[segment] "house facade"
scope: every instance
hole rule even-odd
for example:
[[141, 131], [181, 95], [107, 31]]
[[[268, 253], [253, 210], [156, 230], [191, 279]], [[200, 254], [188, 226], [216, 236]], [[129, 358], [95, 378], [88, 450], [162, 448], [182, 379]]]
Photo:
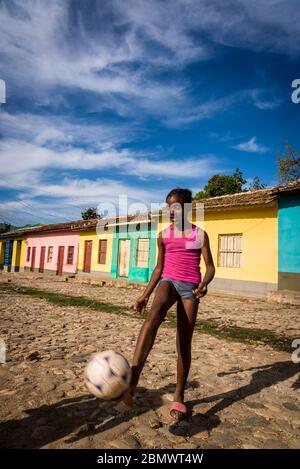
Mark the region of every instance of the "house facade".
[[0, 270], [11, 272], [20, 272], [24, 270], [24, 264], [26, 244], [26, 238], [16, 234], [14, 235], [3, 236], [0, 240]]
[[78, 274], [85, 275], [91, 275], [106, 278], [110, 278], [110, 273], [112, 261], [113, 239], [112, 235], [109, 233], [98, 233], [96, 226], [86, 231], [81, 231], [79, 238], [78, 263], [77, 268]]
[[280, 187], [278, 198], [278, 236], [279, 242], [278, 265], [278, 289], [283, 290], [283, 289], [300, 291], [300, 184], [296, 182]]
[[43, 273], [54, 273], [58, 275], [65, 273], [77, 273], [77, 267], [78, 246], [79, 238], [79, 233], [67, 232], [63, 231], [52, 233], [31, 234], [26, 241], [26, 251], [24, 263], [24, 271], [27, 271]]
[[156, 263], [156, 247], [157, 225], [152, 226], [150, 214], [145, 214], [129, 217], [126, 221], [124, 216], [108, 226], [113, 230], [113, 245], [110, 278], [125, 279], [137, 282], [147, 283], [150, 279]]
[[[192, 220], [208, 233], [213, 257], [216, 269], [215, 277], [210, 285], [211, 290], [236, 293], [246, 293], [264, 295], [268, 292], [283, 289], [300, 290], [300, 251], [299, 247], [300, 219], [300, 179], [288, 185], [210, 198], [192, 202], [196, 213], [201, 204], [203, 219]], [[117, 219], [108, 218], [47, 225], [43, 225], [0, 235], [0, 269], [13, 272], [24, 271], [58, 274], [71, 274], [120, 279], [146, 283], [150, 280], [157, 258], [157, 234], [168, 225], [158, 214], [143, 214], [117, 217]], [[204, 274], [206, 268], [202, 255], [199, 267]]]
[[[267, 204], [271, 206], [260, 206], [242, 207], [238, 210], [231, 208], [219, 211], [209, 210], [205, 213], [205, 230], [209, 236], [211, 249], [216, 269], [215, 276], [210, 286], [215, 290], [227, 292], [239, 292], [265, 294], [269, 291], [277, 290], [278, 256], [277, 213], [276, 205]], [[202, 260], [201, 267], [206, 268]]]

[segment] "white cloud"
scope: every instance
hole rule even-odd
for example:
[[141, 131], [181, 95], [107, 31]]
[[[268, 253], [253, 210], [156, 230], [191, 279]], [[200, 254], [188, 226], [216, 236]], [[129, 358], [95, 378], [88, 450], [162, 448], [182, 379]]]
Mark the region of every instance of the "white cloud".
[[261, 110], [271, 110], [275, 109], [281, 105], [283, 100], [277, 96], [274, 90], [253, 89], [248, 91], [249, 95], [252, 100], [254, 106]]
[[[2, 211], [16, 217], [20, 211], [24, 211], [24, 216], [32, 214], [34, 221], [48, 220], [56, 213], [55, 204], [49, 201], [55, 198], [58, 208], [57, 217], [68, 218], [67, 213], [76, 214], [78, 210], [71, 210], [74, 203], [82, 209], [82, 204], [94, 205], [103, 199], [107, 200], [115, 198], [121, 193], [125, 193], [135, 200], [143, 200], [154, 196], [156, 200], [164, 196], [164, 192], [170, 189], [170, 181], [177, 179], [191, 180], [202, 179], [212, 174], [219, 165], [219, 160], [212, 155], [199, 155], [180, 159], [173, 158], [172, 152], [165, 153], [163, 148], [159, 148], [154, 152], [136, 151], [120, 147], [121, 139], [128, 140], [135, 132], [131, 129], [127, 132], [126, 126], [119, 131], [119, 126], [91, 125], [70, 122], [56, 116], [40, 116], [28, 113], [20, 113], [12, 115], [4, 111], [1, 116], [0, 129], [4, 137], [0, 142], [0, 157], [2, 172], [0, 188], [14, 188], [17, 194], [14, 202], [2, 203]], [[127, 179], [134, 177], [142, 180], [143, 188], [138, 187], [137, 180], [131, 185]], [[153, 192], [152, 183], [161, 181], [162, 190]], [[85, 172], [93, 172], [93, 178], [86, 177]], [[67, 211], [63, 216], [63, 206]], [[86, 145], [80, 147], [80, 142]], [[125, 177], [126, 183], [121, 182]]]
[[242, 151], [252, 153], [264, 153], [268, 151], [269, 150], [267, 147], [257, 143], [257, 141], [256, 137], [252, 137], [249, 141], [243, 142], [240, 143], [231, 147], [232, 148]]
[[[76, 220], [81, 218], [81, 211], [88, 207], [97, 207], [101, 204], [114, 204], [115, 209], [115, 213], [119, 213], [119, 208], [121, 208], [120, 213], [125, 213], [119, 205], [119, 195], [126, 196], [128, 201], [128, 213], [132, 212], [130, 206], [138, 202], [145, 205], [145, 210], [149, 209], [152, 203], [158, 203], [162, 201], [167, 193], [168, 187], [159, 189], [161, 190], [152, 191], [146, 188], [138, 188], [126, 183], [112, 179], [99, 178], [95, 180], [85, 179], [78, 179], [64, 178], [61, 182], [53, 183], [46, 183], [41, 180], [32, 187], [23, 186], [24, 191], [20, 193], [18, 197], [2, 203], [0, 210], [0, 219], [20, 224], [36, 222], [53, 223], [68, 220]], [[21, 186], [15, 186], [19, 191]]]
[[88, 122], [72, 122], [65, 117], [59, 117], [54, 114], [45, 116], [36, 114], [21, 112], [13, 114], [7, 112], [1, 108], [0, 131], [5, 139], [12, 139], [34, 143], [40, 145], [54, 146], [65, 145], [89, 145], [98, 148], [107, 148], [123, 142], [127, 143], [133, 139], [138, 129], [137, 124], [108, 124], [102, 122], [98, 124], [92, 124]]
[[[0, 64], [7, 81], [8, 97], [11, 89], [19, 93], [52, 103], [57, 101], [62, 88], [88, 91], [99, 95], [98, 107], [110, 107], [117, 112], [129, 114], [136, 107], [154, 114], [172, 118], [174, 109], [184, 109], [188, 95], [188, 84], [174, 73], [162, 80], [160, 74], [165, 71], [172, 72], [195, 61], [208, 60], [214, 53], [214, 47], [221, 44], [258, 50], [265, 50], [294, 55], [300, 52], [300, 11], [295, 0], [253, 0], [250, 5], [248, 0], [231, 0], [225, 3], [220, 0], [203, 1], [181, 0], [159, 0], [135, 1], [93, 2], [93, 15], [85, 2], [78, 2], [76, 8], [72, 2], [65, 0], [53, 0], [45, 5], [43, 1], [26, 0], [4, 1], [0, 5], [0, 41], [2, 48]], [[186, 122], [197, 120], [197, 115], [205, 115], [205, 109], [197, 109], [197, 103], [193, 103], [185, 117]], [[257, 107], [265, 109], [272, 101], [257, 100]]]
[[182, 107], [176, 110], [167, 117], [163, 119], [163, 123], [171, 127], [179, 127], [187, 125], [200, 120], [209, 119], [213, 117], [217, 114], [226, 110], [241, 100], [242, 94], [240, 93], [235, 93], [235, 94], [227, 96], [223, 98], [218, 98], [210, 99], [200, 104], [195, 104], [194, 106], [190, 103], [186, 105], [186, 108]]
[[[94, 4], [95, 11], [90, 19], [92, 21], [94, 16], [99, 18], [99, 28], [92, 30], [89, 24], [84, 23], [79, 9], [76, 29], [70, 20], [72, 3], [64, 0], [53, 0], [45, 6], [44, 2], [29, 0], [16, 0], [11, 4], [5, 1], [0, 4], [0, 40], [3, 52], [0, 63], [7, 77], [8, 89], [11, 82], [22, 93], [51, 101], [51, 94], [55, 100], [58, 87], [62, 87], [87, 91], [103, 95], [107, 101], [103, 101], [101, 105], [113, 105], [118, 96], [135, 101], [142, 107], [152, 106], [153, 100], [163, 106], [180, 94], [183, 86], [170, 81], [165, 84], [153, 77], [147, 67], [139, 66], [134, 72], [131, 66], [136, 60], [145, 60], [145, 54], [140, 51], [139, 38], [135, 36], [133, 27], [122, 35], [116, 29], [118, 25], [111, 21], [109, 28], [105, 22], [102, 4]], [[153, 50], [151, 55], [147, 56], [147, 61], [156, 56]], [[76, 14], [73, 4], [72, 14]], [[87, 7], [81, 5], [81, 10]], [[110, 100], [110, 94], [115, 97]]]
[[[74, 201], [77, 193], [91, 201], [108, 194], [112, 196], [122, 190], [122, 177], [135, 176], [150, 183], [152, 178], [168, 181], [183, 178], [195, 183], [195, 179], [204, 180], [218, 170], [219, 160], [210, 155], [188, 156], [181, 159], [164, 155], [162, 149], [153, 154], [130, 149], [129, 144], [147, 133], [139, 124], [148, 116], [154, 117], [168, 127], [182, 127], [204, 119], [208, 119], [250, 98], [252, 104], [260, 110], [274, 109], [281, 103], [274, 93], [261, 90], [250, 90], [228, 96], [193, 99], [190, 84], [179, 72], [190, 63], [210, 60], [219, 44], [259, 51], [277, 52], [296, 57], [300, 50], [300, 11], [295, 0], [230, 0], [226, 2], [219, 0], [167, 0], [163, 2], [159, 0], [114, 0], [110, 2], [91, 1], [93, 14], [89, 2], [74, 2], [67, 0], [53, 0], [46, 5], [42, 0], [1, 0], [0, 5], [0, 41], [1, 47], [0, 68], [7, 85], [7, 100], [32, 100], [32, 107], [43, 106], [58, 114], [49, 116], [26, 113], [9, 114], [1, 108], [0, 129], [3, 137], [0, 143], [2, 177], [0, 183], [2, 187], [20, 187], [24, 191], [19, 195], [24, 203], [32, 204], [37, 211], [50, 201], [39, 203], [36, 198], [42, 197], [43, 188], [60, 196], [59, 208]], [[69, 94], [76, 94], [76, 105], [83, 105], [90, 113], [110, 109], [121, 117], [130, 117], [130, 122], [111, 125], [93, 119], [82, 122], [61, 115], [63, 111], [75, 112]], [[239, 150], [256, 153], [269, 151], [254, 138], [234, 146]], [[74, 176], [74, 171], [94, 171], [93, 182], [83, 175], [81, 181]], [[57, 181], [53, 184], [48, 174], [56, 171]], [[134, 191], [128, 182], [128, 190]], [[78, 95], [83, 102], [77, 103]]]
[[[79, 148], [67, 147], [60, 150], [49, 148], [35, 144], [16, 140], [2, 140], [0, 143], [0, 149], [2, 169], [2, 174], [6, 176], [0, 181], [0, 185], [7, 186], [8, 182], [7, 176], [18, 174], [25, 172], [50, 169], [83, 170], [102, 170], [114, 169], [118, 171], [118, 175], [126, 175], [144, 177], [150, 176], [174, 178], [189, 178], [204, 177], [211, 173], [218, 163], [218, 158], [208, 155], [202, 155], [198, 157], [186, 158], [179, 160], [165, 159], [161, 160], [156, 157], [148, 158], [141, 154], [132, 152], [126, 149], [119, 149], [113, 148], [92, 152]], [[14, 161], [13, 166], [10, 161]]]

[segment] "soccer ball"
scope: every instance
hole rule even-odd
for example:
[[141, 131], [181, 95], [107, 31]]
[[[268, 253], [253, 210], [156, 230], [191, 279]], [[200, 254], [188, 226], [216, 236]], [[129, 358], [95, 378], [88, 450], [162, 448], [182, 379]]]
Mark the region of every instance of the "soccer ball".
[[106, 400], [112, 400], [118, 398], [129, 386], [131, 378], [131, 369], [128, 362], [122, 354], [111, 350], [97, 353], [91, 358], [86, 367], [85, 372], [85, 383], [89, 391], [97, 397]]

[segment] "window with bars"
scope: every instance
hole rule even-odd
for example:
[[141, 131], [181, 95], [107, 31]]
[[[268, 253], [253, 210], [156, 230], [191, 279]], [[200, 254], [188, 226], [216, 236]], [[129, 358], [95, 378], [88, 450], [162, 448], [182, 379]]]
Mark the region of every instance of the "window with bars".
[[101, 264], [105, 264], [106, 262], [107, 244], [107, 240], [101, 239], [100, 241], [99, 239], [99, 244], [98, 259], [98, 263]]
[[67, 255], [67, 262], [65, 263], [69, 264], [73, 264], [74, 256], [74, 246], [68, 246]]
[[53, 246], [49, 246], [48, 248], [47, 255], [47, 263], [51, 263], [53, 260]]
[[26, 261], [29, 262], [30, 260], [31, 251], [31, 247], [28, 247], [27, 250], [27, 254]]
[[145, 238], [146, 239], [140, 238], [138, 239], [137, 248], [137, 259], [136, 266], [144, 268], [148, 267], [149, 241], [149, 239]]
[[242, 234], [225, 234], [223, 235], [219, 235], [219, 245], [218, 262], [218, 266], [223, 267], [230, 267], [237, 268], [241, 267], [242, 245]]

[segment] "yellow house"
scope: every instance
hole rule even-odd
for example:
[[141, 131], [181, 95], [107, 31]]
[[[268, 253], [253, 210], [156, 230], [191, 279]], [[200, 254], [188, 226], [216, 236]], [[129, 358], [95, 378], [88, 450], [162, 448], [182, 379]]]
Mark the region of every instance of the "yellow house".
[[110, 276], [112, 258], [113, 236], [111, 233], [97, 233], [96, 227], [86, 231], [81, 231], [79, 238], [78, 258], [77, 271], [80, 274], [91, 274], [106, 278]]
[[[211, 250], [216, 270], [214, 278], [209, 287], [211, 290], [243, 294], [250, 293], [265, 295], [268, 291], [278, 290], [278, 216], [276, 188], [271, 188], [216, 197], [193, 202], [193, 222], [206, 231], [209, 237]], [[159, 220], [158, 231], [164, 229], [170, 223], [163, 223]], [[201, 257], [200, 266], [203, 277], [205, 273], [205, 263]]]
[[[276, 188], [269, 188], [250, 192], [245, 192], [229, 195], [216, 197], [203, 200], [204, 208], [204, 228], [209, 236], [211, 249], [216, 269], [215, 277], [211, 283], [211, 288], [220, 291], [238, 293], [253, 293], [264, 294], [272, 290], [277, 290], [278, 286], [278, 218]], [[201, 268], [205, 272], [205, 265], [201, 260]]]
[[26, 251], [26, 238], [24, 237], [21, 237], [14, 239], [12, 255], [12, 271], [18, 272], [24, 270], [24, 266]]
[[15, 272], [24, 271], [24, 266], [26, 247], [26, 238], [21, 236], [16, 236], [12, 234], [11, 236], [3, 236], [0, 242], [0, 270], [3, 270]]

